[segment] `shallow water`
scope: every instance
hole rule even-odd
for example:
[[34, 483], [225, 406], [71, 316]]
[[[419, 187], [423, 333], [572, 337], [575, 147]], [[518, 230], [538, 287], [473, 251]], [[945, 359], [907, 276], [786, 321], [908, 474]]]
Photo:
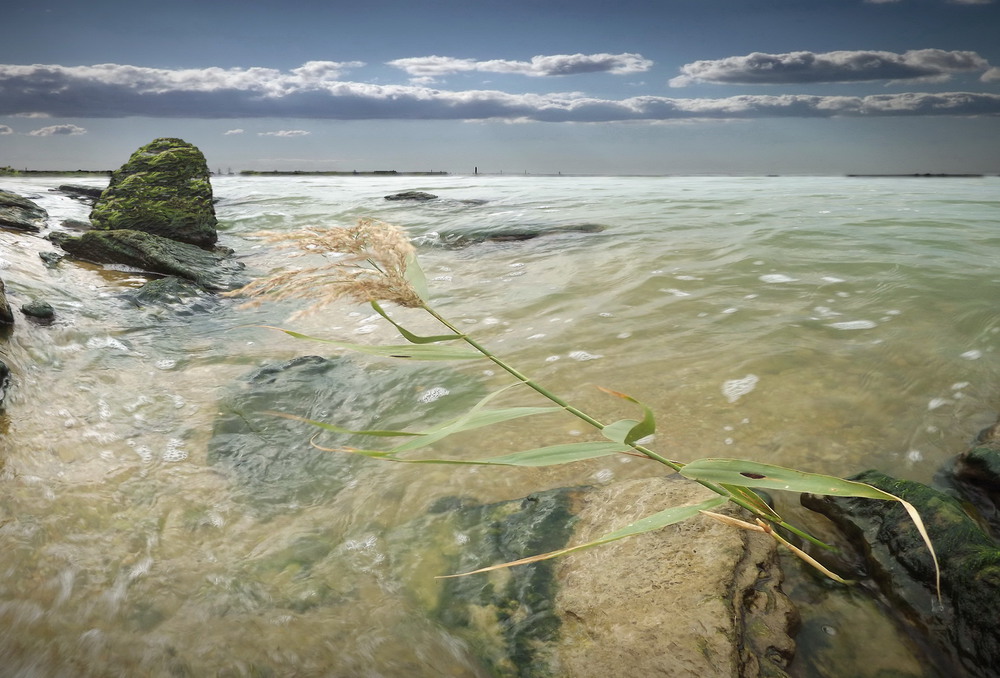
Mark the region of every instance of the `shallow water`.
[[[1000, 293], [997, 178], [447, 177], [216, 177], [221, 244], [232, 247], [255, 275], [288, 266], [287, 255], [253, 237], [255, 232], [350, 223], [363, 216], [403, 225], [417, 244], [439, 310], [528, 373], [608, 422], [635, 413], [594, 386], [628, 392], [657, 411], [659, 431], [652, 446], [668, 457], [738, 456], [844, 476], [871, 467], [924, 482], [1000, 411]], [[147, 279], [139, 273], [68, 262], [47, 269], [36, 254], [53, 247], [40, 237], [1, 232], [0, 272], [13, 307], [40, 296], [56, 307], [57, 320], [46, 327], [22, 317], [0, 351], [15, 375], [2, 418], [0, 494], [0, 657], [9, 676], [254, 675], [267, 667], [281, 675], [484, 675], [460, 640], [421, 613], [418, 601], [437, 590], [431, 573], [407, 574], [395, 563], [388, 539], [442, 496], [467, 495], [486, 501], [515, 498], [540, 489], [647, 475], [656, 469], [625, 458], [547, 469], [472, 469], [360, 463], [333, 487], [321, 471], [301, 493], [291, 477], [255, 489], [208, 460], [214, 427], [235, 384], [258, 366], [325, 350], [255, 326], [276, 325], [348, 341], [398, 341], [369, 309], [342, 304], [290, 324], [296, 305], [288, 302], [247, 309], [228, 299], [196, 317], [132, 306], [117, 296]], [[385, 405], [396, 427], [444, 416], [508, 382], [482, 365], [429, 365], [400, 377], [361, 360], [392, 383], [373, 379], [372, 394], [392, 387], [400, 402]], [[437, 446], [438, 454], [495, 454], [587, 436], [574, 420], [555, 418], [473, 434]], [[87, 206], [49, 190], [64, 179], [4, 179], [0, 186], [33, 198], [49, 211], [53, 230], [63, 218], [86, 218]], [[525, 241], [448, 246], [456, 234], [570, 226], [601, 223], [601, 232], [563, 232]], [[426, 203], [384, 201], [384, 194], [420, 189], [442, 197]], [[395, 316], [421, 331], [438, 331], [426, 320], [401, 309]], [[795, 661], [799, 675], [816, 675], [808, 653]], [[309, 450], [305, 440], [287, 441], [287, 459]]]

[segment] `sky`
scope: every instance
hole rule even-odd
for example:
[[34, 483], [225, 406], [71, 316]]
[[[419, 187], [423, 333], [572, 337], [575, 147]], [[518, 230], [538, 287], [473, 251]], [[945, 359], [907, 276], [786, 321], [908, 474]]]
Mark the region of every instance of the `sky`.
[[0, 165], [21, 169], [115, 169], [137, 148], [158, 137], [179, 137], [201, 148], [212, 170], [370, 171], [374, 170], [554, 174], [719, 174], [1000, 173], [1000, 0], [241, 0], [30, 0], [5, 9], [0, 54]]

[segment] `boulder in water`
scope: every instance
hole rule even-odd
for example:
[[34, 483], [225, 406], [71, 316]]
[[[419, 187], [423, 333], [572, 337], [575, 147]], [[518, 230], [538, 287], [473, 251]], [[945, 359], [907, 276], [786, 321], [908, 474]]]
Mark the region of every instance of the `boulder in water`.
[[105, 188], [90, 186], [71, 184], [65, 184], [59, 186], [56, 190], [77, 199], [93, 204], [100, 198]]
[[211, 248], [217, 241], [217, 221], [214, 209], [210, 175], [204, 155], [193, 145], [177, 138], [159, 138], [135, 151], [127, 162], [112, 173], [109, 185], [102, 193], [90, 214], [90, 219], [96, 229], [105, 230], [123, 229], [143, 232], [204, 248]]
[[43, 229], [48, 215], [46, 211], [31, 200], [11, 192], [0, 190], [0, 228], [18, 231], [36, 233]]
[[437, 199], [439, 196], [430, 193], [419, 191], [405, 191], [385, 196], [385, 200], [396, 201], [403, 201], [407, 200], [418, 201], [427, 201]]
[[47, 302], [43, 300], [34, 299], [22, 305], [21, 310], [26, 316], [32, 317], [41, 320], [51, 320], [55, 315], [53, 307]]

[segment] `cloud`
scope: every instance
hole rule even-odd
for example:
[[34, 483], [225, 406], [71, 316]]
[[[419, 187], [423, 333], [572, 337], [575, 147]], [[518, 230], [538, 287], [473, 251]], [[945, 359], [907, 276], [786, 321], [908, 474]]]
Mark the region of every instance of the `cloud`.
[[447, 75], [469, 71], [524, 75], [536, 77], [559, 76], [604, 72], [614, 74], [628, 74], [647, 71], [654, 63], [638, 54], [626, 53], [614, 55], [602, 53], [587, 55], [582, 54], [535, 56], [529, 61], [494, 60], [480, 61], [438, 56], [419, 57], [398, 59], [387, 63], [424, 82]]
[[246, 131], [240, 128], [235, 128], [237, 129], [231, 129], [224, 132], [224, 135], [238, 135], [242, 134]]
[[925, 49], [908, 51], [902, 54], [882, 51], [837, 51], [825, 53], [816, 53], [804, 51], [780, 54], [755, 53], [716, 60], [697, 61], [680, 67], [682, 75], [670, 80], [670, 86], [680, 87], [695, 83], [730, 84], [790, 84], [901, 80], [946, 80], [954, 73], [984, 70], [989, 67], [989, 63], [975, 52]]
[[6, 125], [0, 125], [0, 136], [5, 135], [10, 135], [14, 133], [14, 130], [10, 127]]
[[87, 129], [71, 124], [60, 124], [46, 127], [30, 131], [27, 135], [40, 137], [51, 136], [73, 136], [82, 135], [87, 133]]
[[257, 136], [291, 137], [306, 136], [311, 134], [311, 132], [304, 130], [277, 130], [279, 131], [261, 132]]
[[1000, 67], [992, 67], [983, 74], [980, 79], [984, 82], [1000, 82]]
[[[620, 99], [601, 99], [577, 93], [512, 93], [494, 90], [450, 90], [413, 85], [388, 85], [330, 80], [328, 75], [304, 77], [302, 68], [286, 73], [260, 68], [227, 71], [223, 78], [217, 69], [205, 69], [205, 79], [199, 79], [192, 70], [176, 76], [169, 71], [131, 67], [0, 66], [0, 116], [38, 111], [61, 118], [115, 118], [132, 116], [158, 118], [243, 119], [252, 118], [354, 120], [492, 120], [570, 122], [649, 121], [707, 118], [871, 116], [876, 115], [1000, 115], [1000, 94], [957, 92], [932, 94], [912, 93], [869, 97], [788, 95], [715, 98], [672, 98], [646, 95]], [[273, 136], [301, 136], [305, 130], [284, 130], [265, 134]]]

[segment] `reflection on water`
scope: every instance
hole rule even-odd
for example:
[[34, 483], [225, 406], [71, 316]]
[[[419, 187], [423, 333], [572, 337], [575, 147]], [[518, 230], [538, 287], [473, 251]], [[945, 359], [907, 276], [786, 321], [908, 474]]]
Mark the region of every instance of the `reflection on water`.
[[[275, 270], [290, 263], [249, 234], [374, 216], [405, 226], [416, 240], [440, 310], [525, 371], [607, 421], [635, 413], [593, 387], [603, 385], [641, 398], [659, 414], [654, 448], [675, 459], [733, 455], [845, 476], [871, 466], [923, 482], [996, 415], [998, 398], [997, 209], [991, 179], [962, 181], [825, 179], [440, 177], [401, 187], [399, 179], [218, 178], [215, 185], [223, 241], [255, 272]], [[414, 519], [443, 497], [464, 495], [488, 502], [520, 497], [533, 490], [643, 476], [657, 470], [634, 459], [601, 459], [567, 467], [511, 470], [387, 465], [353, 458], [347, 466], [318, 458], [303, 428], [275, 433], [273, 457], [306, 462], [297, 474], [251, 475], [210, 458], [220, 444], [220, 424], [237, 412], [250, 432], [270, 426], [255, 412], [238, 412], [231, 400], [259, 368], [324, 350], [254, 326], [284, 325], [295, 307], [285, 303], [244, 310], [230, 299], [194, 316], [127, 302], [120, 295], [146, 280], [142, 275], [67, 262], [47, 269], [37, 255], [52, 247], [40, 238], [4, 232], [1, 271], [14, 307], [36, 296], [56, 307], [56, 322], [44, 327], [21, 317], [2, 351], [16, 378], [3, 415], [0, 482], [0, 657], [9, 676], [168, 675], [487, 675], [457, 636], [430, 620], [421, 604], [435, 595], [436, 580], [402, 571], [386, 541], [387, 532]], [[344, 423], [344, 393], [355, 395], [354, 406], [396, 426], [422, 426], [458, 413], [467, 400], [508, 383], [482, 363], [404, 369], [359, 360], [357, 370], [314, 393], [309, 415]], [[589, 436], [573, 419], [552, 418], [470, 433], [434, 447], [439, 455], [496, 454]], [[297, 331], [355, 341], [399, 341], [365, 308], [344, 306], [295, 322]], [[558, 233], [523, 242], [483, 243], [456, 250], [435, 245], [434, 234], [526, 225], [603, 224], [604, 231]], [[87, 207], [46, 191], [59, 181], [11, 180], [4, 187], [32, 196], [61, 218], [86, 216]], [[404, 189], [433, 191], [444, 200], [418, 204], [387, 202], [381, 196]], [[419, 331], [437, 332], [429, 320], [400, 309], [396, 317]]]

